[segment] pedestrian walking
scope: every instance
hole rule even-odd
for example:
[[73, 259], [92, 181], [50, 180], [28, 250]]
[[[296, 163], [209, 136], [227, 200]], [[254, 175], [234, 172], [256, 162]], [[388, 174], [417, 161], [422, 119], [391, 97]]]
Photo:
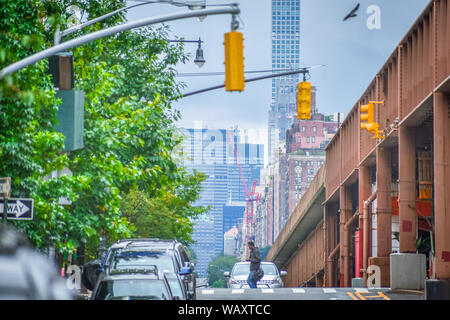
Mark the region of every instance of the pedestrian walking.
[[257, 288], [257, 282], [258, 280], [255, 274], [257, 273], [260, 268], [261, 260], [259, 249], [259, 248], [255, 246], [253, 241], [249, 241], [248, 243], [249, 251], [250, 249], [250, 254], [247, 261], [250, 261], [250, 272], [248, 277], [247, 282], [250, 288]]

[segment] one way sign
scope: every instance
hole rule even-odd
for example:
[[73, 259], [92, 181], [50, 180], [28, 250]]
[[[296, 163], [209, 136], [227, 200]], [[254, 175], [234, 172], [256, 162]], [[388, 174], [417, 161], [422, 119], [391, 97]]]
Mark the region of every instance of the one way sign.
[[[12, 220], [32, 220], [34, 215], [34, 199], [26, 199], [12, 198], [8, 198], [7, 219]], [[4, 201], [3, 197], [0, 201], [0, 214], [4, 212]]]

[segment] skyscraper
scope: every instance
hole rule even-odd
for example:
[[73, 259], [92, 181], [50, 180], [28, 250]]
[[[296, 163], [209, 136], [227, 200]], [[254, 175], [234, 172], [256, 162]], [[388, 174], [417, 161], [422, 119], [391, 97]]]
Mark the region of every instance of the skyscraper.
[[[272, 31], [271, 35], [272, 45], [272, 70], [288, 70], [300, 68], [300, 0], [272, 0]], [[294, 75], [272, 79], [272, 99], [269, 112], [268, 137], [268, 155], [269, 163], [273, 163], [273, 153], [278, 147], [279, 143], [285, 140], [286, 132], [290, 127], [293, 122], [293, 117], [296, 113], [296, 87], [299, 81], [299, 75]]]
[[[206, 173], [207, 178], [202, 185], [203, 189], [199, 200], [193, 205], [209, 206], [211, 210], [195, 221], [193, 239], [195, 243], [191, 246], [197, 257], [196, 271], [201, 279], [207, 277], [207, 268], [210, 261], [215, 257], [223, 253], [224, 247], [224, 233], [237, 224], [236, 210], [243, 212], [244, 207], [236, 208], [236, 202], [245, 203], [245, 189], [241, 180], [241, 176], [237, 161], [239, 162], [247, 188], [251, 188], [253, 181], [260, 178], [260, 170], [264, 165], [264, 150], [262, 144], [241, 143], [238, 129], [228, 130], [207, 129], [201, 126], [193, 129], [184, 129], [182, 134], [186, 137], [184, 143], [184, 151], [187, 157], [184, 164], [188, 169]], [[236, 157], [234, 150], [236, 146]]]

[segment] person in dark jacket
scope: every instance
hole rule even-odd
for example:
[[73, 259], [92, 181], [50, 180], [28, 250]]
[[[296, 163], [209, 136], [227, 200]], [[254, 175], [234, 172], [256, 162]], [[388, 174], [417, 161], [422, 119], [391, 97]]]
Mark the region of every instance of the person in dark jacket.
[[248, 277], [247, 282], [250, 288], [257, 288], [257, 285], [255, 279], [255, 272], [260, 268], [261, 260], [259, 249], [259, 248], [255, 246], [253, 241], [249, 241], [248, 244], [250, 252], [250, 253], [249, 257], [247, 261], [250, 261], [250, 272]]

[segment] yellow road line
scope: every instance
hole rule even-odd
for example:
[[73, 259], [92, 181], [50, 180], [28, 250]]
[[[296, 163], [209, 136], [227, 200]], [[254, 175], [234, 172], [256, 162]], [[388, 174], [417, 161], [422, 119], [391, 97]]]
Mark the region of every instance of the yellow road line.
[[387, 300], [392, 300], [390, 298], [385, 295], [381, 292], [378, 292], [379, 295], [383, 297], [383, 298]]
[[361, 300], [365, 300], [367, 299], [358, 292], [355, 292], [355, 293]]
[[351, 292], [347, 292], [348, 295], [354, 300], [360, 300], [354, 296]]
[[[367, 300], [367, 298], [382, 298], [386, 300], [391, 300], [390, 298], [385, 295], [381, 292], [377, 292], [377, 295], [364, 295], [364, 296], [359, 292], [355, 292], [356, 295], [362, 300]], [[355, 296], [352, 293], [348, 292], [349, 296], [351, 296], [352, 298]], [[355, 300], [357, 300], [358, 299], [353, 299]], [[366, 292], [369, 293], [371, 292]]]

